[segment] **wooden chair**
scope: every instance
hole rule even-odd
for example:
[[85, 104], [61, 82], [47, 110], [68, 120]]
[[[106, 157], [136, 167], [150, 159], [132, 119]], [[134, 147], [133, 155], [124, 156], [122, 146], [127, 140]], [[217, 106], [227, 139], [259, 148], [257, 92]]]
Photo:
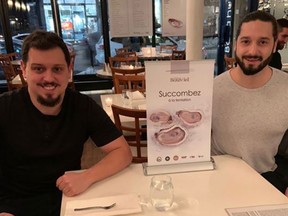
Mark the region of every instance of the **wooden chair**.
[[[0, 56], [0, 66], [1, 66], [5, 76], [7, 82], [8, 90], [11, 91], [22, 87], [27, 85], [27, 84], [24, 78], [21, 70], [17, 70], [15, 66], [13, 66], [11, 62], [13, 58], [12, 59], [11, 54], [6, 54], [8, 55], [3, 54], [1, 55]], [[20, 83], [16, 82], [15, 81], [14, 79], [18, 77], [16, 76], [19, 76], [21, 81]]]
[[[114, 92], [117, 93], [122, 93], [122, 90], [126, 89], [137, 90], [144, 92], [145, 90], [145, 69], [144, 67], [138, 68], [128, 69], [124, 69], [113, 67], [111, 67], [112, 76], [114, 87]], [[125, 76], [130, 76], [130, 81], [129, 78], [125, 78]], [[137, 78], [134, 76], [141, 76], [141, 78]], [[138, 83], [140, 86], [135, 85]]]
[[172, 50], [172, 54], [171, 59], [174, 60], [185, 60], [185, 52], [183, 49], [182, 51], [176, 50]]
[[[135, 163], [142, 163], [147, 162], [147, 129], [146, 125], [142, 126], [140, 120], [142, 119], [146, 119], [146, 110], [130, 109], [122, 107], [112, 104], [112, 108], [114, 119], [115, 124], [118, 129], [121, 130], [126, 140], [131, 148], [132, 153], [133, 157], [132, 162]], [[125, 123], [121, 122], [121, 116], [124, 116], [133, 118], [132, 123], [130, 124]]]
[[173, 50], [177, 50], [177, 46], [173, 45], [160, 45], [160, 52], [168, 53], [172, 53]]
[[125, 58], [129, 57], [133, 57], [137, 56], [136, 52], [123, 52], [118, 54], [117, 53], [116, 57], [125, 57]]
[[119, 55], [120, 54], [129, 52], [128, 47], [124, 47], [122, 48], [115, 48], [116, 55]]
[[228, 70], [236, 66], [236, 62], [235, 58], [229, 57], [228, 58], [225, 54], [224, 58], [225, 62], [226, 70]]
[[145, 75], [125, 75], [115, 74], [114, 77], [114, 90], [116, 94], [121, 94], [124, 89], [127, 90], [135, 91], [137, 90], [144, 93], [146, 90]]
[[114, 57], [109, 57], [109, 62], [110, 68], [115, 67], [120, 67], [122, 62], [122, 64], [124, 64], [131, 65], [129, 64], [133, 65], [136, 65], [136, 62], [138, 62], [138, 58], [137, 56], [125, 57], [120, 56], [116, 56]]

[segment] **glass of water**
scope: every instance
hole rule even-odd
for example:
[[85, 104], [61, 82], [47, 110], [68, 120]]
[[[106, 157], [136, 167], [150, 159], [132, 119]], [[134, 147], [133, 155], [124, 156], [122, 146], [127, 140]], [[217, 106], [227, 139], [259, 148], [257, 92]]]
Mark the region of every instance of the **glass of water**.
[[150, 197], [152, 205], [159, 211], [165, 211], [169, 209], [172, 206], [174, 197], [173, 186], [171, 177], [166, 175], [160, 175], [152, 177], [151, 181], [150, 190]]

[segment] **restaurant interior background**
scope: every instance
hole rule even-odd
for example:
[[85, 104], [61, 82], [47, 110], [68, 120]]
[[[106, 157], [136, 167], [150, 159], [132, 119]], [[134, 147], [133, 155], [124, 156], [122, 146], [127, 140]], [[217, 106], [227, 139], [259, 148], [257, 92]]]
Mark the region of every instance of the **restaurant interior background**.
[[[108, 57], [115, 55], [115, 48], [126, 46], [133, 51], [139, 51], [143, 46], [176, 45], [179, 50], [185, 49], [186, 36], [178, 36], [162, 37], [161, 20], [162, 0], [152, 0], [152, 9], [154, 17], [153, 31], [153, 35], [145, 37], [130, 37], [112, 38], [109, 34], [109, 23], [108, 0], [7, 0], [0, 0], [0, 53], [4, 53], [17, 52], [21, 55], [21, 46], [25, 37], [31, 32], [36, 29], [43, 29], [49, 31], [54, 31], [62, 37], [68, 46], [74, 50], [76, 54], [74, 73], [74, 80], [77, 90], [98, 90], [111, 88], [112, 84], [111, 80], [96, 77], [95, 73], [97, 69], [103, 68], [103, 63], [108, 62]], [[224, 71], [224, 55], [232, 56], [234, 32], [243, 16], [251, 11], [259, 9], [268, 11], [277, 18], [288, 16], [288, 0], [266, 0], [262, 1], [246, 0], [204, 0], [203, 41], [203, 59], [215, 59], [215, 73], [219, 74]], [[7, 91], [6, 83], [4, 75], [0, 68], [0, 92]], [[282, 52], [284, 56], [284, 62], [288, 62], [286, 48]]]

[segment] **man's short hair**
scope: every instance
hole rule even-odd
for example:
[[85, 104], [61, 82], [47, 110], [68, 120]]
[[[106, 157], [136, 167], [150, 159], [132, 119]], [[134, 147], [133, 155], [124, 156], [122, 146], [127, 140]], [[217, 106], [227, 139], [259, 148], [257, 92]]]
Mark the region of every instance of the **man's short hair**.
[[64, 41], [57, 34], [53, 32], [49, 32], [42, 30], [36, 30], [29, 35], [25, 38], [22, 47], [22, 59], [25, 64], [27, 63], [28, 59], [28, 53], [31, 48], [34, 48], [40, 50], [49, 50], [58, 47], [63, 51], [67, 65], [69, 66], [71, 60], [69, 51]]
[[288, 28], [288, 20], [284, 18], [280, 18], [282, 19], [277, 19], [278, 28], [278, 32], [281, 32], [283, 28]]
[[257, 11], [252, 12], [246, 15], [242, 21], [241, 22], [238, 28], [236, 35], [236, 40], [237, 40], [241, 32], [241, 30], [243, 23], [247, 23], [253, 21], [259, 20], [265, 22], [270, 22], [272, 25], [272, 32], [274, 40], [275, 41], [277, 40], [278, 32], [278, 27], [277, 22], [274, 16], [271, 15], [271, 14], [264, 11], [257, 10]]

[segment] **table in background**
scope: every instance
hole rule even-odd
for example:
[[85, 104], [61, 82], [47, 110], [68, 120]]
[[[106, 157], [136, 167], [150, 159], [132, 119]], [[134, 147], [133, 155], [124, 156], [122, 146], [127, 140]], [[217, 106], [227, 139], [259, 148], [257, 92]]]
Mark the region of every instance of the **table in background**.
[[112, 79], [112, 72], [108, 70], [105, 71], [102, 69], [98, 70], [96, 70], [96, 76], [100, 78], [108, 79]]
[[140, 52], [136, 54], [138, 55], [137, 56], [139, 60], [139, 61], [143, 62], [144, 61], [149, 61], [164, 60], [171, 60], [172, 53], [158, 53], [157, 51], [156, 55], [144, 55]]
[[[127, 108], [140, 109], [146, 109], [146, 98], [134, 100], [129, 101], [129, 103], [125, 102], [123, 96], [120, 94], [103, 94], [105, 95], [100, 95], [101, 101], [102, 106], [105, 111], [114, 122], [113, 114], [111, 106], [107, 106], [106, 102], [107, 98], [111, 99], [112, 103], [119, 106]], [[129, 121], [129, 117], [121, 119], [121, 121]]]
[[172, 178], [174, 189], [175, 199], [174, 208], [167, 212], [158, 212], [154, 210], [148, 202], [149, 190], [151, 176], [144, 176], [141, 164], [133, 164], [119, 173], [106, 179], [96, 183], [83, 193], [74, 197], [66, 197], [64, 194], [62, 198], [61, 216], [65, 216], [66, 203], [75, 200], [83, 200], [125, 194], [135, 194], [139, 195], [143, 210], [142, 213], [130, 214], [136, 216], [146, 215], [153, 216], [161, 215], [198, 216], [228, 216], [224, 208], [230, 208], [252, 206], [288, 203], [288, 199], [241, 159], [226, 155], [213, 157], [216, 164], [216, 169], [211, 171], [204, 171], [181, 173], [169, 174]]

